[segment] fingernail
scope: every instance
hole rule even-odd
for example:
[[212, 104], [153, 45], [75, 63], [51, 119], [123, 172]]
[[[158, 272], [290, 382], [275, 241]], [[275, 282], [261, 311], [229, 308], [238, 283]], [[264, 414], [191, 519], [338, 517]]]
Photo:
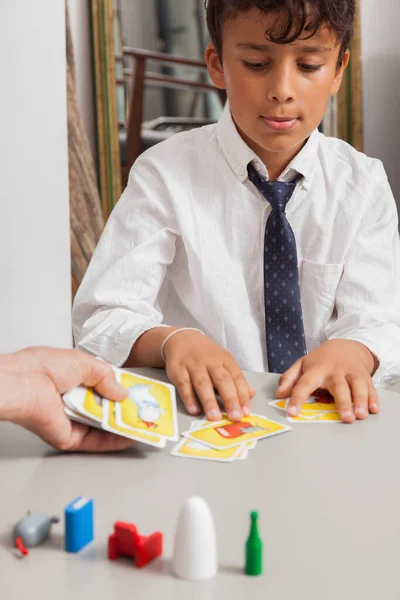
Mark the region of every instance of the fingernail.
[[345, 419], [349, 419], [353, 417], [353, 412], [349, 410], [347, 410], [342, 413], [342, 418]]
[[194, 415], [198, 415], [200, 412], [199, 408], [194, 405], [190, 406], [189, 405], [188, 409], [187, 409], [190, 414]]
[[358, 407], [360, 408], [356, 408], [355, 411], [357, 417], [361, 418], [366, 416], [366, 410], [362, 407]]
[[378, 405], [374, 403], [370, 405], [370, 409], [374, 411], [375, 411], [379, 410]]
[[236, 421], [241, 419], [242, 417], [242, 413], [236, 410], [231, 413], [230, 414], [230, 419]]
[[243, 412], [244, 416], [250, 416], [251, 412], [250, 409], [246, 406], [244, 407], [243, 408]]
[[221, 419], [221, 414], [218, 410], [214, 409], [207, 413], [208, 415], [209, 420], [217, 420]]
[[297, 414], [297, 408], [294, 406], [292, 405], [288, 407], [287, 412], [290, 416], [296, 416]]

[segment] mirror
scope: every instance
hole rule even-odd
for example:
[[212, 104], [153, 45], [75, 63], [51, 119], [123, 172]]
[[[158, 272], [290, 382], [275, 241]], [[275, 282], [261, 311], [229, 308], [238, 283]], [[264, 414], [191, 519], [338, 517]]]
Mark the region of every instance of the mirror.
[[[208, 38], [203, 0], [92, 0], [93, 49], [95, 74], [98, 151], [98, 166], [102, 204], [105, 218], [109, 215], [127, 181], [130, 167], [142, 151], [177, 132], [217, 121], [222, 112], [226, 94], [216, 89], [209, 80], [203, 57]], [[339, 95], [331, 100], [320, 128], [325, 134], [343, 139], [359, 150], [363, 149], [360, 22], [358, 5], [355, 33], [351, 46], [351, 60]]]

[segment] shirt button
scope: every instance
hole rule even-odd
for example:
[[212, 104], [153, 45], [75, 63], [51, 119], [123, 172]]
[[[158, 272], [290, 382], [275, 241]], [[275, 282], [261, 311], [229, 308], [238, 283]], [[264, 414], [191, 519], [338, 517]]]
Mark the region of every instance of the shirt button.
[[241, 166], [237, 166], [235, 169], [236, 174], [240, 176], [243, 176], [246, 172], [246, 170]]

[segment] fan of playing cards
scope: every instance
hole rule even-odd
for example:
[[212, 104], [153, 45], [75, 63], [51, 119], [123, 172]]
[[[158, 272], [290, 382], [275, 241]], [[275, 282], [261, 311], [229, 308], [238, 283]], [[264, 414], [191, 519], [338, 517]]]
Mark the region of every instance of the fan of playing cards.
[[164, 448], [167, 441], [177, 441], [179, 437], [175, 389], [172, 385], [149, 378], [114, 368], [115, 375], [118, 381], [127, 391], [127, 398], [119, 403], [115, 403], [99, 396], [93, 390], [81, 387], [64, 394], [65, 412], [71, 419], [90, 426], [100, 428], [136, 441], [160, 448]]

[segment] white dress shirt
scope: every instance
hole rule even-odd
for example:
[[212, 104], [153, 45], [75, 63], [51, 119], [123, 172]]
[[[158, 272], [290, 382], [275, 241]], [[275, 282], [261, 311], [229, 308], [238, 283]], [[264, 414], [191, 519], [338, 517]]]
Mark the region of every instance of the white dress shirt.
[[[147, 330], [163, 325], [201, 328], [206, 335], [231, 352], [242, 370], [268, 371], [265, 326], [263, 270], [264, 232], [271, 207], [248, 178], [247, 165], [251, 161], [263, 177], [268, 178], [266, 167], [239, 135], [227, 107], [219, 123], [176, 135], [142, 154], [132, 169], [128, 186], [111, 215], [75, 300], [73, 311], [73, 329], [77, 346], [118, 366], [125, 362], [135, 341]], [[400, 376], [400, 251], [397, 210], [384, 169], [380, 161], [366, 157], [341, 140], [326, 137], [316, 131], [278, 179], [289, 182], [299, 173], [303, 177], [285, 211], [296, 237], [305, 335], [308, 352], [328, 339], [341, 338], [361, 341], [379, 358], [380, 366], [375, 376], [376, 384], [391, 384]]]

